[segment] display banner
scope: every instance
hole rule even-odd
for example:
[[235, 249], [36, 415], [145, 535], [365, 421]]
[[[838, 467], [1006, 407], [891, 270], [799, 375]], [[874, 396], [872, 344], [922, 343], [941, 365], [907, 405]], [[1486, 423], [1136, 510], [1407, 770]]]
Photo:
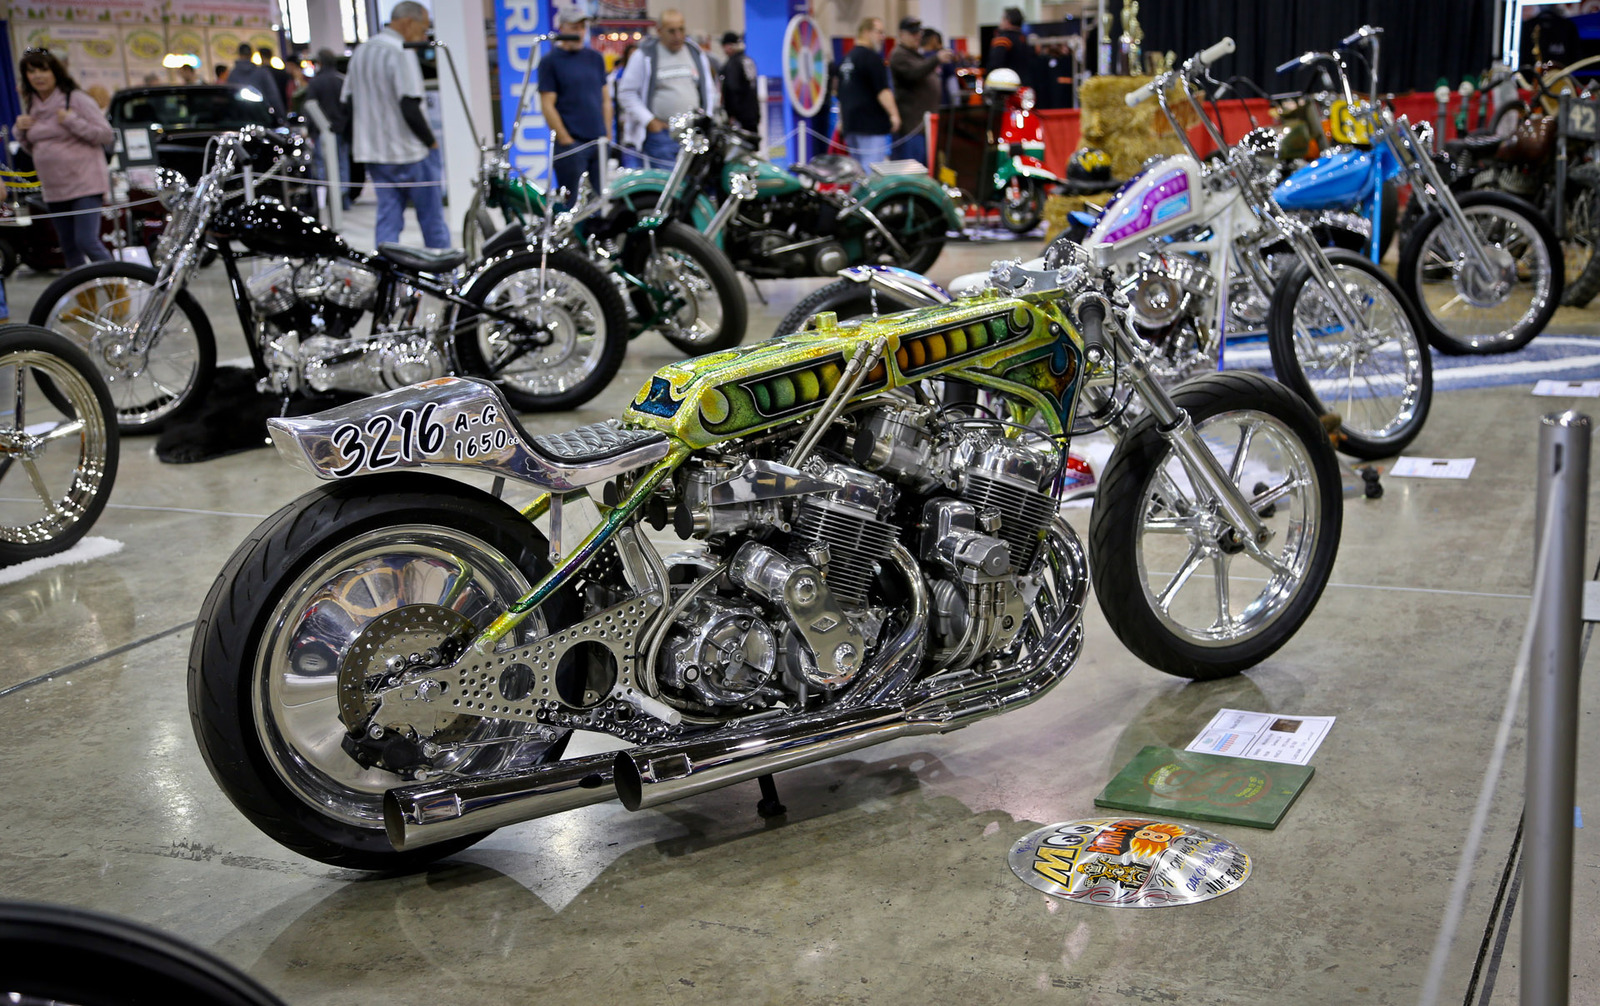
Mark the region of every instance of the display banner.
[[499, 81], [503, 132], [510, 144], [509, 158], [513, 169], [531, 180], [542, 181], [548, 171], [550, 155], [550, 131], [543, 115], [535, 81], [527, 89], [527, 102], [518, 116], [518, 106], [528, 74], [538, 72], [534, 66], [541, 44], [534, 38], [548, 29], [554, 15], [547, 0], [495, 0], [495, 17], [498, 48]]

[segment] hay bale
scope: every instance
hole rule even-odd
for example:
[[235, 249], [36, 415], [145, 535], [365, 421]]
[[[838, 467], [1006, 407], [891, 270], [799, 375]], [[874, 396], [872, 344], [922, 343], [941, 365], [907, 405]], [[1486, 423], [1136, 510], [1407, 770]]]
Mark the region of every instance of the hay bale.
[[[1080, 147], [1094, 147], [1106, 152], [1111, 159], [1113, 176], [1120, 179], [1130, 177], [1151, 156], [1181, 153], [1183, 148], [1154, 99], [1131, 108], [1124, 101], [1127, 94], [1151, 81], [1149, 77], [1095, 76], [1085, 82], [1080, 93], [1082, 110]], [[1182, 123], [1193, 116], [1187, 102], [1175, 106]]]

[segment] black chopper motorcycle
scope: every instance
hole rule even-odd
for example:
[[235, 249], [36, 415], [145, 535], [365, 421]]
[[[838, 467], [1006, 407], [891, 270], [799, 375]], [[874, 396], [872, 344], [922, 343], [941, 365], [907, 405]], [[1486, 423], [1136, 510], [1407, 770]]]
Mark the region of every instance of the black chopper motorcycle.
[[[261, 390], [290, 398], [338, 391], [371, 394], [450, 374], [482, 375], [496, 383], [514, 408], [524, 411], [568, 409], [586, 402], [610, 382], [620, 365], [626, 343], [626, 310], [618, 291], [593, 263], [568, 251], [524, 248], [468, 265], [462, 251], [428, 251], [385, 242], [373, 255], [352, 249], [340, 236], [271, 197], [249, 199], [232, 185], [253, 131], [219, 135], [210, 167], [192, 189], [169, 173], [161, 195], [174, 214], [155, 255], [159, 269], [123, 262], [96, 263], [68, 272], [45, 289], [29, 321], [65, 335], [87, 350], [110, 385], [122, 433], [151, 432], [204, 399], [216, 366], [215, 340], [207, 314], [186, 288], [205, 254], [213, 251], [223, 263]], [[373, 321], [365, 333], [358, 328], [369, 311]]]

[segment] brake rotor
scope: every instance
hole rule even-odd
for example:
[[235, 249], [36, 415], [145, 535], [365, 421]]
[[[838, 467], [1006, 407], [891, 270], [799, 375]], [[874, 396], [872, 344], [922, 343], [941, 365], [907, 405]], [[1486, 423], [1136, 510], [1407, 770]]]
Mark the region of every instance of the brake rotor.
[[[442, 650], [452, 643], [462, 646], [478, 631], [471, 621], [453, 609], [430, 603], [409, 604], [383, 613], [368, 623], [341, 658], [338, 673], [339, 717], [348, 729], [363, 724], [376, 704], [372, 691], [401, 680], [389, 663], [396, 656], [403, 658], [409, 667], [425, 668], [449, 663]], [[439, 743], [463, 739], [479, 718], [454, 714], [449, 702], [441, 700], [438, 714], [431, 723], [411, 723], [418, 736]]]

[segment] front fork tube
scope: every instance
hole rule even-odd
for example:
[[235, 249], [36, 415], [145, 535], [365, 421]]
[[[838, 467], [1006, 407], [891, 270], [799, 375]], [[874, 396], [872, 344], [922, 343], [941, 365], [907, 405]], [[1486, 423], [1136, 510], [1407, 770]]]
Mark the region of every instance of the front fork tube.
[[159, 272], [154, 287], [154, 294], [141, 309], [133, 335], [132, 348], [136, 355], [143, 355], [153, 346], [175, 305], [178, 294], [188, 283], [198, 262], [203, 242], [194, 242], [173, 256], [171, 268]]
[[1439, 209], [1453, 226], [1442, 229], [1442, 237], [1454, 262], [1469, 262], [1477, 268], [1485, 284], [1493, 284], [1495, 277], [1494, 267], [1478, 241], [1473, 239], [1473, 230], [1459, 204], [1445, 183], [1431, 157], [1417, 146], [1406, 120], [1402, 115], [1390, 132], [1391, 146], [1410, 174], [1423, 176], [1425, 184], [1421, 186], [1413, 185], [1413, 197], [1420, 195], [1427, 207]]
[[1174, 402], [1163, 386], [1151, 376], [1142, 363], [1121, 323], [1109, 314], [1104, 327], [1115, 333], [1121, 367], [1134, 391], [1144, 400], [1157, 424], [1157, 430], [1172, 448], [1196, 489], [1212, 500], [1232, 527], [1256, 547], [1264, 546], [1272, 534], [1243, 496], [1227, 471], [1198, 434], [1188, 413]]

